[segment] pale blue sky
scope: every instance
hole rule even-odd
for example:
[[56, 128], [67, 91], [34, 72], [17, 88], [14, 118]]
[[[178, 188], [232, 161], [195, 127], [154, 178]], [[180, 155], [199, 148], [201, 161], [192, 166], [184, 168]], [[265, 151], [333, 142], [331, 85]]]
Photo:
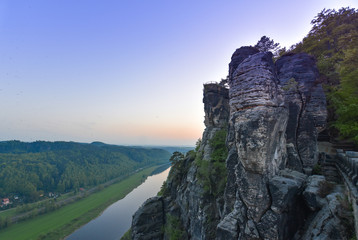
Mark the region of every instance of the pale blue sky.
[[295, 1], [273, 0], [238, 0], [234, 1], [186, 0], [175, 1], [155, 0], [106, 0], [0, 0], [0, 141], [16, 139], [26, 141], [45, 140], [54, 141], [58, 140], [88, 142], [99, 141], [116, 144], [175, 145], [193, 145], [201, 135], [204, 128], [203, 121], [202, 84], [209, 81], [219, 81], [227, 75], [230, 58], [235, 49], [244, 45], [254, 45], [264, 34], [287, 47], [300, 41], [311, 29], [310, 21], [324, 8], [358, 7], [358, 1], [339, 0], [307, 0]]

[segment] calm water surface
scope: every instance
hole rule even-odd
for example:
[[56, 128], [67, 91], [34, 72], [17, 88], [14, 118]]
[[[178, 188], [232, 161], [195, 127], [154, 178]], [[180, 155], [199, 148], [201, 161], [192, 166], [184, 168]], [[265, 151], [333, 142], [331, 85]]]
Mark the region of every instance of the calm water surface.
[[66, 240], [115, 240], [120, 239], [123, 235], [130, 227], [132, 219], [132, 216], [145, 200], [156, 195], [163, 183], [166, 179], [170, 170], [169, 168], [161, 173], [148, 177], [145, 182], [136, 188], [125, 197], [110, 206], [98, 217], [85, 225], [66, 238]]

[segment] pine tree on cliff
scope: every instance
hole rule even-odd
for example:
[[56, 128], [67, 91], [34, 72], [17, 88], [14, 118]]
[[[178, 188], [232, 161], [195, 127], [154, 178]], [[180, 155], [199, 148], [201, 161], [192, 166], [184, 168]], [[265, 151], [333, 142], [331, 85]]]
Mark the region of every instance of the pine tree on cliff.
[[254, 47], [260, 51], [261, 52], [266, 52], [270, 51], [274, 53], [276, 53], [279, 49], [279, 43], [275, 43], [273, 39], [272, 41], [269, 37], [265, 36], [262, 36], [261, 38]]

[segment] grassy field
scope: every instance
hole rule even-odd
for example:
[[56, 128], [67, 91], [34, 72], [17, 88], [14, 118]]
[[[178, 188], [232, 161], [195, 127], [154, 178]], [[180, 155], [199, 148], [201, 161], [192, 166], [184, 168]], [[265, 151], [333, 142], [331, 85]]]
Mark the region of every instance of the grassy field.
[[0, 231], [0, 240], [18, 240], [52, 239], [62, 239], [78, 228], [97, 216], [107, 207], [111, 204], [122, 198], [132, 190], [132, 189], [141, 184], [144, 179], [154, 171], [158, 167], [150, 167], [152, 168], [145, 169], [127, 178], [85, 198], [63, 207], [55, 211], [13, 225], [5, 229]]
[[0, 212], [0, 217], [7, 218], [5, 217], [10, 217], [16, 215], [16, 208], [13, 208], [3, 211]]
[[[16, 211], [18, 210], [16, 209], [20, 206], [17, 207], [8, 209], [9, 210], [0, 211], [0, 218], [12, 217], [17, 215], [20, 213]], [[48, 199], [49, 198], [33, 203], [27, 204], [27, 205], [29, 209], [33, 209], [37, 208], [42, 204], [49, 201], [54, 200], [52, 199]], [[57, 198], [58, 201], [69, 197], [74, 194], [72, 192], [70, 193], [62, 194], [61, 196]]]

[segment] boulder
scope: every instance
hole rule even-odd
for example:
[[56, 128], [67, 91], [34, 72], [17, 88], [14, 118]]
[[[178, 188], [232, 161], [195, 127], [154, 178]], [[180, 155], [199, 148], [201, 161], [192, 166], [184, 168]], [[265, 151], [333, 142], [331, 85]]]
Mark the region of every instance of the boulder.
[[319, 193], [320, 189], [320, 183], [322, 183], [326, 181], [325, 177], [321, 175], [311, 175], [307, 180], [307, 185], [303, 193], [304, 199], [307, 205], [310, 209], [312, 211], [316, 211], [320, 209], [321, 209], [324, 204], [324, 199], [321, 198]]
[[329, 194], [326, 198], [321, 210], [317, 213], [313, 219], [308, 225], [306, 230], [300, 239], [305, 239], [309, 240], [318, 239], [328, 239], [335, 240], [348, 239], [348, 234], [343, 223], [338, 215], [339, 209], [341, 208], [341, 204], [339, 200], [344, 198], [344, 194], [335, 192], [336, 193]]
[[269, 187], [271, 195], [272, 200], [271, 209], [276, 213], [280, 214], [285, 211], [287, 211], [289, 204], [297, 197], [301, 190], [304, 182], [300, 182], [295, 180], [280, 176], [276, 176], [269, 180]]

